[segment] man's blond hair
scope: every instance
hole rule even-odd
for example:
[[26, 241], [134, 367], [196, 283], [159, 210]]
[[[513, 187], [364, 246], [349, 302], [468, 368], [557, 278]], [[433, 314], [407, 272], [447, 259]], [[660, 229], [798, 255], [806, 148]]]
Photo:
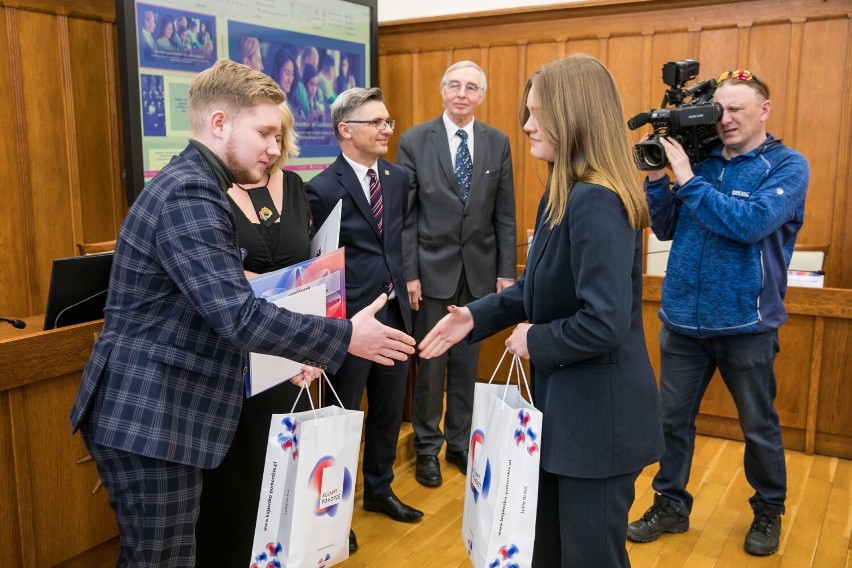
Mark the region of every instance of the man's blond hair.
[[216, 62], [213, 66], [198, 74], [189, 86], [189, 113], [192, 132], [197, 133], [202, 131], [206, 115], [215, 108], [221, 108], [233, 118], [243, 110], [254, 106], [260, 102], [268, 102], [277, 105], [285, 101], [285, 95], [276, 82], [269, 76], [251, 69], [247, 66], [228, 59], [224, 59]]

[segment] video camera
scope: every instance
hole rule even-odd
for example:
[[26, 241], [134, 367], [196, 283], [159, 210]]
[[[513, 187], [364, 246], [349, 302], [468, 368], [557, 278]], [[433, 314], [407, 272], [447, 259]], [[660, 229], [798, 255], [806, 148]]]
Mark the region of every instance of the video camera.
[[[666, 91], [660, 108], [639, 113], [628, 121], [628, 126], [632, 131], [650, 122], [655, 133], [648, 139], [635, 144], [633, 151], [636, 164], [640, 170], [657, 170], [663, 168], [666, 162], [665, 150], [658, 140], [663, 137], [674, 139], [680, 143], [692, 164], [703, 161], [720, 141], [714, 125], [721, 119], [723, 110], [720, 104], [711, 101], [717, 85], [716, 79], [705, 80], [685, 89], [684, 85], [698, 75], [700, 62], [689, 59], [685, 59], [680, 61], [664, 63], [662, 70], [662, 80], [670, 87]], [[666, 108], [670, 103], [675, 108]]]

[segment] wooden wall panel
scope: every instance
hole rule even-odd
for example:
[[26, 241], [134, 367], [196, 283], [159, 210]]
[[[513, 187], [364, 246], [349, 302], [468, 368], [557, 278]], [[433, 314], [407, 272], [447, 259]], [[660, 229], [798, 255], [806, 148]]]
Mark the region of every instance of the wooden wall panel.
[[779, 329], [779, 341], [781, 349], [776, 359], [777, 407], [782, 426], [802, 429], [806, 427], [808, 409], [807, 404], [810, 381], [802, 379], [811, 375], [811, 356], [814, 345], [815, 317], [793, 314], [787, 323]]
[[[522, 168], [515, 173], [516, 193], [516, 222], [518, 233], [525, 236], [528, 230], [533, 230], [535, 223], [535, 218], [547, 178], [547, 167], [543, 162], [532, 159], [529, 155], [529, 144], [520, 125], [516, 123], [518, 125], [506, 132], [511, 138], [514, 131], [524, 143], [520, 146], [511, 149], [517, 155]], [[525, 46], [525, 52], [523, 71], [520, 77], [521, 89], [525, 87], [527, 78], [542, 65], [556, 59], [563, 50], [565, 44], [554, 42], [532, 43]], [[521, 103], [520, 98], [522, 92], [516, 89], [511, 92], [510, 99], [518, 109]], [[492, 96], [499, 96], [495, 91]]]
[[118, 221], [123, 215], [123, 198], [114, 189], [121, 186], [117, 150], [119, 145], [117, 111], [118, 99], [114, 71], [114, 50], [112, 25], [101, 22], [77, 19], [71, 19], [68, 23], [69, 51], [74, 118], [73, 122], [80, 191], [80, 230], [76, 235], [76, 242], [98, 242], [114, 239], [118, 231]]
[[851, 128], [849, 123], [843, 125], [839, 119], [850, 93], [842, 91], [847, 86], [843, 80], [846, 62], [839, 54], [847, 54], [849, 47], [849, 20], [831, 20], [827, 21], [805, 22], [803, 30], [801, 68], [796, 108], [801, 110], [792, 122], [795, 128], [795, 145], [808, 159], [811, 165], [810, 180], [805, 216], [800, 243], [822, 244], [831, 242], [834, 220], [831, 214], [837, 188], [836, 179], [839, 168], [848, 166], [838, 163], [838, 146], [843, 136], [842, 130]]
[[[78, 186], [69, 169], [69, 149], [73, 141], [68, 139], [66, 128], [67, 114], [67, 89], [64, 66], [68, 56], [60, 48], [66, 41], [65, 18], [58, 18], [50, 14], [20, 11], [18, 15], [18, 45], [22, 75], [22, 90], [28, 154], [27, 159], [30, 179], [31, 209], [25, 216], [25, 222], [32, 226], [34, 240], [30, 251], [33, 257], [37, 285], [33, 302], [37, 313], [44, 310], [53, 258], [74, 254], [75, 218], [80, 204], [76, 201]], [[59, 41], [44, 41], [47, 35]]]
[[643, 52], [644, 38], [639, 35], [633, 35], [610, 38], [607, 42], [607, 61], [602, 61], [609, 69], [619, 90], [625, 120], [648, 108], [644, 106], [641, 98], [643, 79]]
[[[395, 134], [398, 135], [414, 124], [412, 117], [415, 113], [416, 96], [412, 93], [416, 82], [413, 74], [417, 72], [418, 59], [417, 55], [407, 54], [400, 54], [394, 56], [383, 58], [379, 66], [379, 86], [383, 89], [389, 114], [396, 120]], [[388, 159], [395, 160], [396, 141], [392, 141], [390, 146]]]
[[0, 6], [0, 84], [8, 87], [0, 89], [0, 149], [0, 178], [4, 185], [4, 197], [0, 202], [0, 262], [3, 268], [0, 272], [0, 289], [4, 290], [0, 298], [0, 316], [10, 316], [16, 311], [20, 314], [28, 313], [31, 308], [31, 264], [29, 250], [31, 232], [28, 184], [22, 169], [26, 152], [23, 118], [21, 110], [22, 100], [20, 89], [20, 69], [17, 56], [18, 45], [15, 39], [17, 11]]
[[740, 31], [735, 27], [730, 25], [724, 28], [703, 29], [698, 34], [698, 49], [694, 58], [701, 62], [701, 80], [711, 78], [726, 70], [740, 68], [739, 43]]
[[570, 39], [565, 42], [564, 55], [569, 55], [577, 53], [583, 53], [599, 59], [603, 56], [601, 53], [601, 47], [605, 45], [605, 41], [597, 38], [585, 38], [581, 39]]
[[821, 370], [821, 378], [816, 427], [818, 432], [845, 436], [852, 442], [852, 393], [850, 389], [850, 378], [852, 378], [852, 351], [849, 347], [852, 343], [852, 320], [828, 320], [825, 326], [824, 346]]
[[20, 528], [18, 520], [18, 501], [14, 476], [15, 470], [15, 462], [13, 450], [13, 438], [9, 406], [10, 397], [9, 392], [0, 392], [0, 501], [3, 505], [0, 509], [0, 566], [24, 566], [20, 551]]
[[749, 48], [746, 61], [738, 64], [751, 70], [771, 87], [772, 110], [767, 125], [767, 130], [777, 138], [792, 144], [793, 140], [787, 140], [785, 129], [788, 116], [787, 111], [791, 109], [788, 101], [791, 58], [793, 51], [791, 43], [792, 25], [788, 22], [774, 24], [756, 25], [749, 29]]
[[[440, 115], [443, 109], [443, 104], [440, 89], [440, 82], [446, 69], [453, 61], [451, 53], [444, 51], [430, 51], [418, 53], [418, 72], [414, 79], [414, 89], [416, 90], [417, 106], [414, 125], [436, 118]], [[401, 135], [405, 131], [399, 130], [397, 134]]]
[[[31, 502], [26, 504], [32, 512], [34, 542], [51, 544], [36, 547], [37, 565], [52, 566], [113, 537], [117, 528], [108, 503], [107, 493], [102, 488], [93, 494], [92, 490], [97, 482], [97, 472], [94, 462], [90, 461], [77, 465], [76, 461], [88, 454], [79, 436], [67, 439], [69, 431], [67, 413], [69, 400], [73, 400], [79, 384], [80, 373], [74, 373], [29, 386], [21, 391], [21, 413], [25, 422], [19, 426], [27, 432], [17, 440], [27, 440], [29, 444], [16, 450], [29, 454], [28, 461], [33, 464], [50, 463], [50, 471], [34, 468], [30, 471]], [[67, 539], [55, 539], [54, 535], [70, 533], [74, 536]], [[56, 496], [56, 499], [44, 499], [46, 495]]]

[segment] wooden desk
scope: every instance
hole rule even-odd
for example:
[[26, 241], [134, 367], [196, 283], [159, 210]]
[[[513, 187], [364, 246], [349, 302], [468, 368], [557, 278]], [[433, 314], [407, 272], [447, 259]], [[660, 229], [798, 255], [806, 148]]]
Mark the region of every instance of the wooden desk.
[[86, 362], [103, 321], [93, 322], [42, 332], [43, 316], [25, 318], [27, 327], [21, 331], [5, 324], [0, 330], [0, 504], [0, 566], [53, 566], [115, 537], [117, 529], [103, 488], [92, 494], [98, 478], [94, 462], [75, 463], [88, 454], [79, 436], [72, 436], [68, 416]]
[[[779, 414], [785, 448], [852, 459], [852, 453], [852, 328], [852, 290], [843, 289], [790, 287], [785, 300], [790, 319], [779, 329], [780, 352], [775, 363], [777, 386], [776, 408]], [[708, 388], [701, 405], [697, 426], [699, 433], [733, 439], [742, 440], [735, 405], [717, 371]], [[659, 375], [659, 349], [657, 339], [661, 324], [657, 314], [660, 304], [662, 277], [646, 276], [644, 281], [643, 310], [647, 345], [654, 369]]]

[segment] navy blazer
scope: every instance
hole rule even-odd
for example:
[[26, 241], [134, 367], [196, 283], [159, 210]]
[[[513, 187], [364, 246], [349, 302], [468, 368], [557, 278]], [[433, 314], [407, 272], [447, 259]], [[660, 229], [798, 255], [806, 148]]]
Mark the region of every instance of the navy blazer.
[[572, 477], [601, 478], [636, 472], [659, 458], [664, 450], [659, 394], [645, 344], [642, 315], [642, 234], [629, 226], [623, 204], [615, 193], [601, 186], [579, 183], [570, 191], [567, 214], [561, 224], [553, 228], [543, 219], [544, 197], [539, 208], [533, 241], [524, 273], [512, 287], [469, 304], [475, 324], [471, 339], [477, 341], [500, 330], [526, 320], [533, 324], [526, 337], [534, 380], [534, 404], [543, 414], [541, 466], [548, 472]]
[[472, 182], [467, 200], [462, 200], [452, 163], [446, 128], [442, 116], [411, 128], [400, 137], [397, 162], [408, 170], [410, 183], [407, 212], [403, 237], [405, 275], [408, 280], [420, 279], [423, 295], [435, 298], [449, 298], [456, 292], [463, 267], [470, 291], [477, 298], [495, 291], [497, 278], [515, 278], [517, 270], [515, 208], [512, 164], [509, 140], [504, 133], [478, 120], [473, 123], [474, 152]]
[[235, 432], [244, 396], [243, 374], [248, 350], [326, 365], [334, 372], [347, 354], [352, 322], [291, 313], [255, 297], [244, 275], [231, 206], [216, 182], [211, 165], [194, 146], [189, 146], [152, 180], [130, 209], [119, 233], [111, 274], [103, 329], [85, 368], [70, 418], [74, 430], [85, 425], [99, 444], [138, 454], [205, 468], [216, 467], [225, 456]]
[[316, 228], [321, 227], [338, 201], [342, 199], [340, 246], [345, 246], [345, 271], [346, 309], [348, 318], [370, 304], [381, 294], [387, 292], [392, 277], [407, 333], [411, 333], [411, 316], [403, 267], [401, 239], [408, 179], [404, 169], [383, 159], [378, 160], [378, 174], [382, 186], [383, 208], [383, 237], [379, 235], [377, 224], [361, 184], [351, 166], [341, 154], [329, 167], [308, 182], [306, 188]]

